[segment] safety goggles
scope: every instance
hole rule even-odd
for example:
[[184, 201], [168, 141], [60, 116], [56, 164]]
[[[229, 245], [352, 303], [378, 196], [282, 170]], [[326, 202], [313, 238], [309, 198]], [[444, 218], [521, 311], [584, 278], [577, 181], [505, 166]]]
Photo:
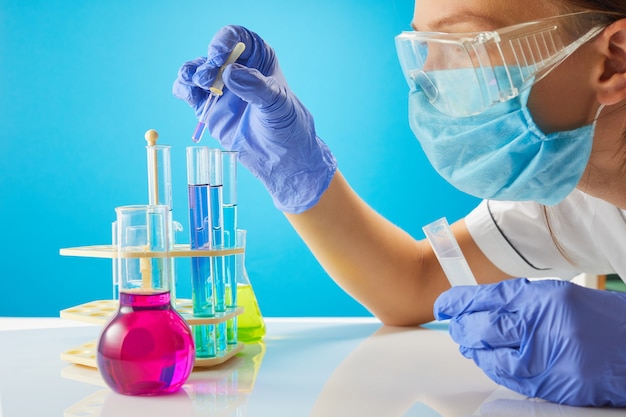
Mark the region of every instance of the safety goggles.
[[591, 12], [579, 12], [506, 27], [495, 31], [458, 33], [421, 32], [413, 31], [403, 32], [395, 38], [397, 51], [403, 72], [410, 87], [420, 89], [436, 109], [445, 114], [456, 117], [476, 115], [485, 111], [495, 104], [511, 100], [540, 80], [581, 46], [599, 34], [611, 21], [607, 14]]

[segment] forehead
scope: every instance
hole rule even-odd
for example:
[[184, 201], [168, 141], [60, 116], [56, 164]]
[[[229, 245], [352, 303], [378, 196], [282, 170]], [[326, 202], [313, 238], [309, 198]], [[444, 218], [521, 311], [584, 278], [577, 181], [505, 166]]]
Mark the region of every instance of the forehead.
[[553, 2], [544, 0], [528, 0], [522, 1], [500, 0], [416, 0], [412, 25], [416, 29], [422, 31], [457, 32], [492, 30], [519, 23], [538, 19], [559, 14], [558, 8]]

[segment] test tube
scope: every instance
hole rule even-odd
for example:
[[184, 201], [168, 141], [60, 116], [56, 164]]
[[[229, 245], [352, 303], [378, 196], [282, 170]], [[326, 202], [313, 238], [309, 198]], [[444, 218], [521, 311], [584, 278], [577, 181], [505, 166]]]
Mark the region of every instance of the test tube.
[[[171, 146], [167, 145], [156, 145], [156, 141], [158, 134], [153, 130], [149, 130], [145, 136], [149, 144], [146, 148], [147, 152], [148, 182], [148, 196], [150, 205], [164, 205], [168, 207], [168, 221], [170, 233], [170, 250], [175, 242], [175, 230], [172, 212], [173, 208], [172, 199], [171, 162]], [[170, 291], [173, 305], [175, 305], [176, 295], [176, 283], [175, 264], [173, 258], [170, 264], [171, 270], [170, 275], [171, 279], [170, 286]]]
[[[209, 200], [210, 208], [209, 212], [211, 233], [210, 246], [214, 249], [220, 249], [224, 247], [224, 230], [223, 205], [223, 186], [222, 153], [220, 148], [208, 148], [209, 166]], [[215, 311], [221, 313], [226, 311], [224, 257], [220, 256], [215, 256], [211, 258], [211, 272], [213, 277], [215, 292]], [[225, 322], [222, 322], [217, 325], [217, 347], [218, 351], [225, 350], [227, 342], [227, 327]]]
[[164, 205], [168, 206], [170, 211], [172, 210], [172, 195], [171, 172], [171, 159], [170, 154], [171, 146], [167, 145], [146, 145], [148, 168], [148, 188], [149, 204], [154, 205]]
[[[192, 146], [186, 148], [187, 164], [188, 190], [190, 249], [206, 249], [210, 246], [211, 232], [209, 206], [209, 148], [205, 146]], [[213, 276], [211, 272], [211, 259], [206, 257], [191, 257], [192, 287], [192, 306], [194, 316], [203, 317], [211, 317], [215, 315]], [[196, 357], [212, 357], [216, 355], [215, 325], [197, 325], [192, 327], [196, 348]]]
[[470, 285], [478, 285], [461, 250], [453, 234], [445, 217], [423, 227], [426, 236], [435, 253], [438, 260], [451, 285], [451, 286]]
[[[238, 225], [237, 214], [237, 160], [238, 152], [234, 151], [222, 151], [223, 189], [224, 248], [235, 248], [237, 241], [237, 235], [236, 233]], [[225, 300], [227, 309], [233, 309], [237, 308], [237, 258], [235, 255], [225, 256], [225, 277], [226, 293]], [[227, 322], [227, 344], [237, 344], [237, 316]]]
[[[113, 300], [119, 300], [119, 284], [118, 265], [117, 267], [118, 261], [117, 257], [112, 257], [112, 284]], [[113, 221], [111, 225], [112, 227], [112, 243], [113, 249], [117, 251], [118, 240], [117, 237], [117, 221]]]

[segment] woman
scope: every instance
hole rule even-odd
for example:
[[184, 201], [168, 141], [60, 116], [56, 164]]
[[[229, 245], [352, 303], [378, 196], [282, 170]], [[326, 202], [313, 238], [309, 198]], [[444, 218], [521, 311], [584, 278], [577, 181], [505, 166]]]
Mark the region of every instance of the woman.
[[[478, 0], [447, 1], [416, 0], [413, 27], [417, 31], [397, 37], [398, 53], [410, 88], [410, 124], [433, 166], [454, 186], [486, 200], [451, 227], [480, 285], [476, 287], [450, 287], [428, 243], [414, 239], [372, 210], [349, 186], [326, 145], [316, 136], [312, 116], [291, 92], [281, 72], [274, 51], [259, 36], [242, 27], [228, 26], [217, 33], [209, 47], [208, 57], [184, 63], [174, 84], [174, 95], [189, 102], [199, 116], [216, 73], [238, 41], [247, 47], [236, 63], [225, 68], [223, 76], [227, 91], [208, 114], [207, 126], [225, 148], [239, 150], [241, 163], [262, 181], [282, 211], [333, 279], [387, 325], [415, 325], [437, 319], [451, 319], [449, 331], [465, 356], [472, 359], [493, 380], [523, 394], [569, 405], [626, 406], [626, 350], [618, 345], [626, 342], [626, 297], [621, 294], [588, 289], [558, 280], [530, 281], [513, 277], [571, 277], [581, 272], [626, 274], [626, 180], [624, 120], [626, 115], [626, 5], [622, 1], [532, 0], [521, 2]], [[476, 32], [469, 57], [449, 50], [447, 39], [463, 32]], [[525, 51], [535, 62], [522, 64], [510, 41], [531, 45]], [[491, 40], [479, 64], [475, 59], [484, 39]], [[539, 43], [535, 28], [547, 31]], [[485, 92], [495, 85], [500, 88], [494, 95]], [[481, 78], [485, 71], [493, 74], [491, 81]], [[515, 26], [536, 21], [539, 26]], [[559, 29], [548, 35], [552, 23]]]

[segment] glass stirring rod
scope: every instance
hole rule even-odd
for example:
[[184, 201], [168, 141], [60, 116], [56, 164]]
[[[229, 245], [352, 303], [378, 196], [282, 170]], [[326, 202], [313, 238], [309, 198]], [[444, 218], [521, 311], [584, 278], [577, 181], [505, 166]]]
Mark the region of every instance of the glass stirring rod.
[[209, 89], [209, 96], [206, 101], [201, 114], [196, 128], [192, 136], [192, 140], [196, 143], [201, 141], [206, 125], [206, 116], [211, 103], [216, 101], [223, 93], [224, 83], [222, 79], [222, 74], [226, 66], [227, 66], [235, 62], [243, 52], [245, 48], [245, 44], [239, 41], [235, 46], [228, 57], [225, 63], [220, 67], [216, 78], [213, 84]]

